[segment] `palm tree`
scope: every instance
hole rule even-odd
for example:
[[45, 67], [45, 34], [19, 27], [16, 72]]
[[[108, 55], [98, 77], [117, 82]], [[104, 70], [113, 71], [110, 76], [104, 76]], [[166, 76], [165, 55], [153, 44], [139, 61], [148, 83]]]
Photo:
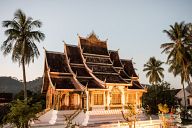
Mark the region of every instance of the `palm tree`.
[[34, 58], [36, 57], [37, 59], [40, 54], [38, 49], [35, 43], [35, 41], [39, 42], [43, 40], [44, 40], [45, 36], [43, 33], [38, 30], [34, 30], [34, 28], [39, 28], [43, 25], [42, 24], [41, 22], [37, 20], [33, 20], [31, 17], [27, 17], [23, 11], [19, 9], [15, 12], [14, 17], [12, 20], [7, 20], [2, 22], [2, 26], [7, 28], [8, 29], [4, 32], [7, 37], [7, 38], [3, 43], [1, 46], [1, 51], [2, 49], [3, 53], [5, 56], [11, 53], [12, 53], [12, 61], [14, 62], [18, 62], [20, 67], [20, 65], [22, 65], [23, 75], [24, 95], [24, 99], [27, 100], [26, 77], [25, 68], [25, 65], [29, 64], [30, 62], [34, 62]]
[[155, 109], [157, 109], [157, 87], [156, 87], [158, 82], [161, 82], [164, 77], [163, 70], [164, 72], [164, 68], [161, 67], [163, 63], [164, 62], [159, 61], [161, 60], [156, 60], [156, 58], [154, 57], [150, 57], [147, 63], [143, 65], [145, 66], [144, 67], [143, 71], [147, 72], [146, 75], [146, 77], [149, 77], [149, 83], [153, 84], [154, 86], [155, 84], [155, 91], [156, 95], [155, 102]]
[[156, 85], [157, 83], [162, 81], [162, 78], [164, 78], [164, 73], [163, 75], [164, 68], [161, 67], [163, 63], [164, 62], [159, 61], [161, 60], [156, 60], [156, 58], [154, 57], [150, 57], [150, 58], [146, 64], [144, 64], [144, 68], [143, 71], [147, 72], [146, 75], [146, 77], [149, 77], [149, 83]]
[[178, 23], [177, 22], [173, 25], [170, 25], [170, 29], [169, 30], [165, 30], [162, 32], [165, 32], [167, 34], [171, 41], [170, 43], [165, 43], [161, 45], [161, 49], [162, 47], [163, 49], [162, 53], [166, 53], [168, 55], [167, 58], [167, 64], [171, 65], [170, 66], [168, 70], [168, 71], [173, 73], [174, 75], [175, 76], [180, 75], [181, 79], [181, 83], [183, 88], [185, 105], [185, 110], [186, 108], [186, 100], [185, 91], [184, 82], [189, 82], [190, 80], [190, 74], [191, 62], [192, 58], [190, 52], [191, 54], [191, 46], [190, 48], [191, 40], [191, 36], [190, 34], [191, 32], [188, 26], [184, 22]]

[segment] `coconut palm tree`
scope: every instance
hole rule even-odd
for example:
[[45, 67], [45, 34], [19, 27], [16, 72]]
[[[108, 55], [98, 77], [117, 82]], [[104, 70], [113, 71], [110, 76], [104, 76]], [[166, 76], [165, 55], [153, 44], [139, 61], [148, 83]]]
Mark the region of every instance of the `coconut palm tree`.
[[191, 41], [191, 36], [190, 34], [191, 32], [188, 26], [184, 22], [178, 23], [177, 22], [173, 25], [170, 25], [170, 29], [169, 30], [165, 30], [162, 32], [165, 32], [167, 34], [171, 41], [170, 43], [165, 43], [161, 45], [161, 49], [162, 47], [163, 49], [162, 53], [164, 53], [168, 55], [167, 58], [167, 64], [171, 65], [170, 66], [168, 70], [168, 71], [173, 73], [174, 75], [175, 76], [180, 75], [181, 79], [181, 83], [183, 88], [185, 105], [185, 110], [186, 108], [186, 100], [185, 91], [184, 82], [188, 82], [190, 81], [190, 77], [191, 61], [192, 60], [191, 53], [191, 45], [190, 47]]
[[143, 71], [147, 72], [146, 75], [146, 77], [149, 77], [149, 83], [156, 85], [159, 81], [160, 83], [164, 77], [163, 70], [164, 72], [164, 68], [161, 67], [163, 63], [164, 62], [159, 61], [161, 60], [156, 60], [156, 58], [154, 57], [150, 57], [150, 58], [146, 64], [144, 64], [144, 68]]
[[154, 57], [150, 57], [146, 64], [144, 64], [144, 68], [143, 71], [147, 72], [146, 75], [146, 77], [149, 77], [149, 83], [153, 84], [154, 86], [155, 84], [155, 94], [156, 92], [155, 104], [156, 110], [157, 108], [157, 87], [156, 87], [159, 81], [160, 83], [164, 77], [163, 70], [164, 72], [164, 68], [161, 67], [163, 63], [164, 62], [159, 61], [161, 60], [156, 60], [156, 58]]
[[23, 11], [19, 9], [15, 12], [14, 17], [12, 20], [7, 20], [2, 22], [2, 26], [6, 28], [7, 28], [4, 33], [7, 37], [7, 38], [3, 43], [1, 46], [1, 51], [2, 49], [3, 53], [5, 56], [12, 53], [12, 61], [14, 62], [18, 62], [20, 67], [20, 65], [22, 65], [23, 75], [24, 99], [27, 100], [26, 81], [25, 65], [29, 64], [30, 62], [34, 62], [34, 58], [36, 57], [37, 59], [40, 54], [38, 49], [35, 43], [35, 41], [39, 42], [43, 40], [44, 40], [45, 36], [42, 32], [38, 30], [34, 30], [35, 28], [39, 28], [43, 25], [42, 24], [41, 22], [37, 20], [33, 20], [31, 17], [27, 17]]

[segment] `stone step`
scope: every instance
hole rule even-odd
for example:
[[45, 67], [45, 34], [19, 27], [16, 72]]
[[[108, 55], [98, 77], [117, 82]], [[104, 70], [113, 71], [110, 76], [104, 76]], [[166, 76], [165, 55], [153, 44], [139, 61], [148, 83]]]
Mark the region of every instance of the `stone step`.
[[66, 110], [62, 111], [50, 110], [50, 111], [39, 117], [38, 120], [35, 121], [31, 123], [31, 126], [34, 127], [46, 127], [50, 128], [55, 127], [53, 128], [57, 127], [61, 127], [63, 128], [64, 126], [65, 120], [65, 116], [69, 117], [70, 116], [75, 112], [78, 110]]

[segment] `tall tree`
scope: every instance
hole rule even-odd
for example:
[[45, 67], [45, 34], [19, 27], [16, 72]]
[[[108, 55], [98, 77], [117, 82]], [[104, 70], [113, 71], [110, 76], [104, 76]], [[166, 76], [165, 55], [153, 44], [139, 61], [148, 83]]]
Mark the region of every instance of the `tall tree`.
[[164, 78], [164, 73], [163, 75], [164, 68], [161, 67], [163, 63], [164, 62], [159, 61], [161, 60], [156, 60], [156, 58], [154, 57], [150, 57], [147, 63], [145, 65], [144, 63], [144, 67], [143, 71], [147, 72], [146, 75], [146, 77], [149, 77], [149, 83], [153, 84], [154, 85], [155, 85], [155, 93], [156, 93], [155, 97], [156, 95], [155, 100], [155, 108], [157, 108], [157, 88], [156, 85], [157, 87], [158, 83], [162, 81], [162, 78]]
[[[144, 93], [142, 99], [142, 104], [145, 109], [148, 107], [149, 108], [150, 108], [149, 114], [150, 112], [150, 114], [154, 114], [158, 113], [158, 106], [156, 106], [161, 103], [163, 104], [167, 104], [169, 108], [173, 107], [173, 106], [177, 105], [177, 99], [173, 96], [176, 95], [177, 90], [170, 90], [170, 84], [168, 82], [164, 81], [161, 82], [157, 84], [159, 85], [155, 86], [148, 86], [147, 89], [147, 93]], [[155, 104], [153, 103], [157, 103], [157, 105], [153, 105]], [[156, 98], [156, 97], [158, 97], [157, 101]]]
[[174, 25], [170, 25], [170, 29], [169, 30], [165, 30], [162, 32], [165, 32], [170, 39], [172, 41], [169, 43], [165, 43], [161, 45], [161, 49], [162, 47], [163, 49], [162, 53], [164, 53], [168, 55], [167, 58], [167, 64], [171, 65], [170, 66], [168, 70], [168, 71], [173, 73], [174, 75], [175, 76], [180, 75], [181, 79], [181, 83], [183, 88], [185, 104], [185, 110], [186, 108], [186, 100], [185, 91], [184, 82], [188, 82], [190, 81], [190, 77], [191, 61], [192, 61], [191, 54], [191, 32], [189, 26], [183, 22], [179, 23], [176, 22]]
[[147, 72], [146, 75], [146, 77], [149, 77], [149, 83], [153, 84], [157, 84], [157, 83], [162, 81], [162, 78], [164, 78], [164, 73], [163, 75], [164, 68], [162, 68], [163, 61], [162, 63], [160, 60], [156, 60], [156, 58], [154, 57], [150, 57], [150, 58], [146, 64], [144, 64], [144, 68], [143, 71]]
[[26, 80], [25, 65], [29, 64], [30, 62], [34, 62], [34, 58], [36, 57], [37, 59], [40, 54], [38, 49], [35, 43], [35, 41], [39, 42], [44, 40], [45, 36], [42, 32], [38, 30], [34, 30], [35, 28], [39, 28], [43, 25], [42, 24], [39, 20], [34, 20], [30, 17], [27, 17], [23, 11], [19, 9], [15, 12], [14, 17], [12, 20], [7, 20], [2, 22], [2, 26], [6, 28], [7, 28], [4, 33], [7, 37], [7, 38], [3, 43], [1, 46], [1, 50], [2, 50], [4, 55], [8, 55], [8, 54], [12, 53], [12, 61], [14, 62], [18, 62], [20, 67], [21, 64], [22, 66], [23, 73], [24, 97], [27, 101]]

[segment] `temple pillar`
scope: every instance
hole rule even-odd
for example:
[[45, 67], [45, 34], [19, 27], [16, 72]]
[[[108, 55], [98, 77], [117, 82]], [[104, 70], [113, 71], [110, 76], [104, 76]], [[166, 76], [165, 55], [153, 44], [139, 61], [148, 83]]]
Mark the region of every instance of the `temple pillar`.
[[136, 101], [136, 107], [138, 107], [138, 93], [136, 91], [136, 99], [135, 97]]
[[138, 93], [138, 102], [139, 108], [141, 104], [140, 97], [140, 93]]
[[130, 103], [129, 99], [130, 101], [129, 96], [129, 92], [127, 92], [127, 105]]
[[61, 106], [60, 108], [61, 104], [61, 92], [59, 90], [58, 94], [58, 98], [57, 99], [58, 105], [57, 110], [60, 110]]
[[56, 108], [57, 106], [57, 92], [54, 93], [54, 99], [53, 97], [54, 101], [53, 104], [53, 108], [54, 110], [58, 108]]
[[83, 99], [82, 95], [83, 95], [81, 91], [80, 98], [80, 104], [79, 105], [81, 110], [82, 108], [82, 99]]
[[88, 103], [89, 107], [88, 105], [89, 109], [93, 106], [94, 102], [94, 93], [90, 91], [88, 94], [89, 94], [89, 98], [88, 102], [89, 101]]
[[90, 92], [86, 91], [87, 100], [86, 101], [86, 110], [89, 111], [89, 93]]
[[106, 97], [105, 92], [104, 90], [103, 95], [104, 107], [106, 107]]
[[68, 108], [69, 104], [69, 95], [67, 94], [65, 94], [65, 104]]
[[124, 91], [122, 91], [122, 97], [121, 95], [122, 104], [122, 108], [124, 111], [125, 102], [125, 98]]
[[110, 95], [108, 90], [107, 92], [107, 105], [108, 111], [110, 108]]
[[55, 109], [58, 110], [59, 105], [59, 101], [58, 103], [59, 99], [58, 101], [59, 97], [59, 93], [57, 91], [55, 98]]

